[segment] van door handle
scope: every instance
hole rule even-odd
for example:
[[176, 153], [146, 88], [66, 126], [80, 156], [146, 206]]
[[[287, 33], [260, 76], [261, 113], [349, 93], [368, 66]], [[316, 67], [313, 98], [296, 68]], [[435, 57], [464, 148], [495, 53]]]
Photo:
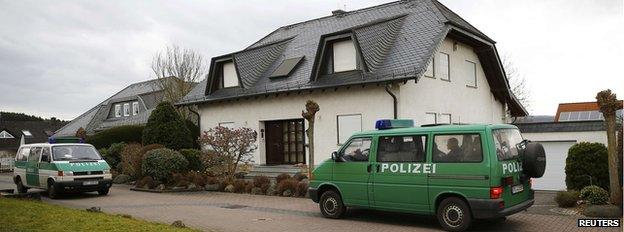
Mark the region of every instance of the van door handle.
[[378, 163], [376, 166], [376, 172], [380, 172], [380, 166]]
[[372, 168], [372, 164], [369, 164], [367, 167], [367, 172], [370, 173]]

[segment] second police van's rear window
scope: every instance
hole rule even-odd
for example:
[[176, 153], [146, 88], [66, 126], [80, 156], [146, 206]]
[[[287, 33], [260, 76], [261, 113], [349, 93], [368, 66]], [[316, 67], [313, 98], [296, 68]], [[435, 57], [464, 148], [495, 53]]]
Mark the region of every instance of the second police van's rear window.
[[480, 135], [475, 133], [469, 133], [465, 134], [460, 134], [438, 135], [434, 135], [433, 154], [433, 162], [448, 163], [477, 163], [483, 160], [481, 141]]
[[496, 150], [496, 153], [498, 160], [508, 160], [517, 158], [519, 154], [519, 150], [523, 143], [523, 139], [521, 135], [519, 130], [515, 129], [497, 129], [492, 132]]

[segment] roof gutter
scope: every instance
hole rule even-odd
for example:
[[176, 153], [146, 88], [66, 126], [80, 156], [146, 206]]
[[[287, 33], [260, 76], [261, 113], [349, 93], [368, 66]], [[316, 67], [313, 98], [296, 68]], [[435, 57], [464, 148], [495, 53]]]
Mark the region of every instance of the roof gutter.
[[391, 90], [389, 88], [391, 84], [386, 84], [385, 86], [385, 90], [393, 99], [393, 119], [397, 119], [398, 118], [397, 107], [397, 98], [395, 94], [391, 92]]

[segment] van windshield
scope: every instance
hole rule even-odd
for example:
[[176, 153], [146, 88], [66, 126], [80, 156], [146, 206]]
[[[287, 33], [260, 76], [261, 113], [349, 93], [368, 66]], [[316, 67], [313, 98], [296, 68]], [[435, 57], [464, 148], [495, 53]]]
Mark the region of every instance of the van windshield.
[[517, 129], [497, 129], [493, 130], [493, 134], [496, 151], [497, 156], [498, 160], [508, 160], [517, 158], [519, 154], [519, 150], [523, 149], [525, 144], [524, 140], [521, 135], [520, 131]]
[[56, 161], [81, 160], [100, 160], [102, 159], [95, 149], [91, 146], [73, 145], [64, 145], [62, 146], [53, 146], [52, 149], [53, 160]]

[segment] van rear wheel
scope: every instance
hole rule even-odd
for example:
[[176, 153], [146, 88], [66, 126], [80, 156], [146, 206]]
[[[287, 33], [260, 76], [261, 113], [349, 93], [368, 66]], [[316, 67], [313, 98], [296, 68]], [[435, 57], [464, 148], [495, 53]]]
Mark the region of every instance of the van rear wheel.
[[27, 192], [28, 190], [28, 188], [24, 186], [23, 182], [22, 182], [21, 178], [18, 177], [16, 183], [16, 188], [18, 192], [18, 193], [22, 193], [22, 194]]
[[330, 218], [337, 219], [342, 217], [346, 211], [346, 207], [345, 207], [339, 194], [333, 190], [329, 190], [324, 192], [321, 196], [319, 203], [320, 210], [324, 217]]
[[470, 210], [468, 206], [462, 199], [455, 197], [450, 197], [445, 199], [439, 204], [436, 215], [440, 225], [447, 231], [465, 231], [471, 225], [472, 221], [472, 216]]

